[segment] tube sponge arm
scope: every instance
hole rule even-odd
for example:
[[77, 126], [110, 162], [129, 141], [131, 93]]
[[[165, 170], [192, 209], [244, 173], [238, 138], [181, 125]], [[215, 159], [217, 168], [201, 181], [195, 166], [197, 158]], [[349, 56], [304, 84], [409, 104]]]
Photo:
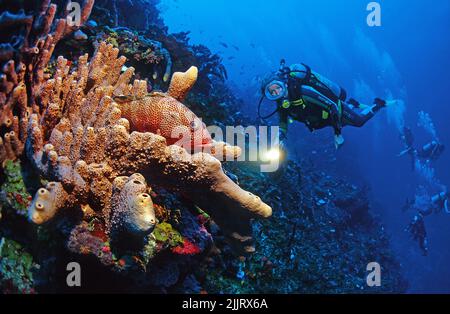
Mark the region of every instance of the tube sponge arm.
[[57, 182], [51, 182], [47, 184], [46, 188], [42, 188], [38, 190], [34, 199], [29, 208], [29, 216], [30, 220], [37, 224], [41, 224], [46, 222], [53, 218], [57, 213], [60, 209], [67, 205], [66, 203], [69, 199], [69, 195], [65, 191], [61, 183]]
[[129, 177], [117, 177], [113, 183], [113, 197], [112, 204], [111, 227], [110, 233], [114, 241], [122, 236], [127, 235], [134, 236], [140, 238], [152, 232], [156, 224], [156, 219], [152, 201], [150, 196], [147, 192], [149, 189], [143, 176], [136, 173]]
[[185, 72], [175, 72], [172, 77], [168, 92], [168, 96], [169, 95], [179, 101], [183, 101], [195, 83], [197, 79], [198, 74], [198, 70], [196, 66], [192, 66]]

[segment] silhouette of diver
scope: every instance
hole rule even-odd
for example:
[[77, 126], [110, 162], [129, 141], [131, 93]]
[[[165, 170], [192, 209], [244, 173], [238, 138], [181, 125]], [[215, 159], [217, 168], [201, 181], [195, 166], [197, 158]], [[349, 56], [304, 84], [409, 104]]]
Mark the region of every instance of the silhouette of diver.
[[420, 160], [426, 162], [435, 161], [441, 156], [445, 149], [445, 145], [441, 144], [438, 140], [433, 140], [419, 148], [414, 148], [414, 137], [410, 128], [408, 127], [404, 127], [401, 133], [400, 138], [403, 142], [406, 148], [397, 156], [403, 156], [409, 154], [411, 158], [412, 166], [413, 171], [414, 169], [416, 160]]
[[410, 223], [405, 230], [411, 234], [413, 240], [418, 242], [424, 256], [428, 255], [428, 241], [424, 218], [434, 213], [447, 212], [445, 213], [450, 214], [449, 204], [450, 192], [442, 192], [425, 200], [425, 202], [423, 197], [419, 205], [415, 200], [407, 200], [403, 208], [403, 211], [407, 210], [411, 208], [417, 210], [417, 214], [415, 215]]
[[427, 234], [424, 221], [423, 216], [421, 213], [417, 213], [419, 214], [416, 214], [411, 222], [406, 229], [406, 231], [410, 233], [412, 236], [413, 240], [418, 242], [423, 255], [426, 256], [428, 255], [428, 241]]

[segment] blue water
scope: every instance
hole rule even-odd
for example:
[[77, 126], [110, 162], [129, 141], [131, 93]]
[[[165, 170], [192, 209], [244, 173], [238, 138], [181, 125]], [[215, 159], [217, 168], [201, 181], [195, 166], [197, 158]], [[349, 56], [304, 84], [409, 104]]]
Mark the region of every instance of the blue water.
[[[229, 75], [229, 82], [236, 94], [246, 100], [242, 111], [255, 116], [258, 90], [257, 77], [278, 68], [280, 58], [285, 58], [288, 64], [302, 62], [346, 88], [347, 92], [363, 102], [371, 101], [375, 96], [402, 99], [405, 105], [404, 109], [390, 110], [380, 113], [362, 129], [344, 128], [345, 146], [331, 157], [315, 150], [333, 140], [330, 128], [311, 135], [302, 124], [291, 124], [289, 144], [293, 156], [312, 156], [320, 165], [324, 161], [323, 170], [337, 173], [353, 181], [370, 185], [373, 212], [379, 215], [391, 237], [392, 245], [404, 269], [404, 273], [411, 286], [409, 292], [450, 292], [450, 215], [438, 214], [426, 218], [430, 247], [429, 256], [422, 256], [417, 246], [403, 230], [412, 217], [413, 212], [402, 213], [401, 208], [407, 197], [413, 197], [418, 185], [427, 183], [417, 172], [411, 172], [409, 159], [396, 157], [403, 147], [399, 139], [398, 128], [405, 124], [412, 128], [417, 143], [424, 143], [432, 138], [424, 128], [417, 126], [419, 110], [428, 113], [433, 121], [435, 130], [440, 140], [450, 148], [450, 101], [448, 97], [450, 86], [450, 0], [414, 0], [378, 1], [381, 6], [382, 27], [369, 27], [366, 22], [368, 0], [288, 0], [276, 1], [254, 0], [195, 0], [190, 1], [162, 0], [160, 6], [164, 20], [171, 32], [190, 31], [191, 43], [206, 44], [212, 51], [221, 54]], [[435, 179], [446, 185], [450, 185], [450, 153], [448, 149], [434, 165]]]

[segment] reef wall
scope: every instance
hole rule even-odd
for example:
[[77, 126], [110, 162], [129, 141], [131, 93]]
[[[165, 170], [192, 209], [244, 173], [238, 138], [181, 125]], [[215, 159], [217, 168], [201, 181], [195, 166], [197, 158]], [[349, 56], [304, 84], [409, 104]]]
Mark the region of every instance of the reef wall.
[[[188, 33], [170, 34], [160, 18], [155, 1], [133, 0], [131, 8], [141, 8], [145, 2], [145, 13], [133, 20], [133, 10], [124, 10], [119, 1], [83, 1], [82, 27], [70, 29], [65, 23], [63, 1], [55, 1], [60, 7], [43, 0], [37, 5], [6, 3], [0, 16], [0, 30], [18, 29], [14, 36], [2, 36], [0, 94], [0, 159], [1, 163], [0, 224], [0, 290], [8, 293], [83, 292], [234, 292], [364, 292], [364, 263], [374, 260], [381, 261], [389, 270], [385, 275], [386, 284], [376, 291], [385, 292], [403, 291], [405, 286], [381, 225], [371, 216], [364, 190], [317, 171], [310, 162], [289, 163], [289, 173], [294, 174], [278, 180], [256, 171], [258, 164], [229, 162], [221, 164], [216, 157], [226, 154], [239, 155], [239, 148], [210, 140], [211, 150], [192, 154], [178, 145], [168, 145], [168, 138], [145, 124], [139, 117], [155, 117], [160, 113], [152, 108], [173, 108], [188, 113], [193, 121], [199, 113], [205, 123], [221, 126], [256, 124], [253, 120], [238, 113], [242, 102], [228, 90], [225, 70], [218, 55], [211, 53], [207, 47], [189, 45]], [[82, 289], [66, 287], [66, 263], [79, 261], [87, 279]], [[223, 171], [223, 167], [235, 174], [233, 180]], [[176, 119], [177, 126], [190, 127]], [[266, 203], [255, 195], [246, 191], [258, 193]]]

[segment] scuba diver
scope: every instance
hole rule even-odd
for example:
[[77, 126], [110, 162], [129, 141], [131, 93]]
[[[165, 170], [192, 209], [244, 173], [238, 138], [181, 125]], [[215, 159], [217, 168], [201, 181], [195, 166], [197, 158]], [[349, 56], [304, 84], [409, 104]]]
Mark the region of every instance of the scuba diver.
[[422, 161], [428, 162], [437, 160], [445, 150], [445, 145], [441, 144], [438, 140], [433, 140], [430, 142], [417, 149], [413, 147], [414, 142], [414, 138], [411, 129], [408, 127], [404, 127], [400, 137], [404, 144], [406, 148], [397, 156], [403, 156], [409, 154], [411, 158], [412, 164], [412, 169], [414, 170], [416, 160], [418, 159]]
[[428, 254], [428, 241], [427, 234], [423, 217], [420, 213], [416, 214], [411, 222], [405, 230], [411, 234], [414, 241], [418, 241], [420, 249], [422, 250], [422, 254], [425, 256], [429, 255]]
[[430, 198], [426, 198], [420, 197], [418, 202], [416, 198], [416, 200], [407, 200], [405, 206], [404, 204], [403, 211], [411, 208], [417, 210], [417, 214], [413, 218], [411, 222], [405, 230], [410, 233], [414, 241], [418, 241], [420, 249], [422, 250], [423, 255], [427, 256], [428, 250], [428, 245], [427, 234], [424, 221], [424, 217], [428, 216], [434, 213], [438, 213], [443, 212], [450, 214], [450, 206], [449, 202], [450, 194], [449, 192], [442, 192], [435, 195]]
[[[258, 116], [264, 120], [278, 113], [280, 122], [280, 149], [284, 150], [284, 142], [287, 137], [287, 129], [290, 118], [305, 124], [311, 132], [329, 126], [333, 127], [334, 131], [336, 148], [340, 147], [344, 142], [341, 131], [344, 126], [349, 126], [361, 127], [368, 121], [381, 109], [392, 103], [376, 97], [373, 106], [366, 106], [351, 98], [346, 100], [347, 96], [346, 91], [338, 85], [315, 72], [308, 66], [304, 64], [294, 64], [289, 67], [285, 65], [284, 58], [280, 65], [280, 69], [264, 81], [261, 87], [262, 96], [258, 106]], [[260, 113], [261, 105], [264, 99], [276, 102], [277, 106], [275, 111], [263, 118]]]

